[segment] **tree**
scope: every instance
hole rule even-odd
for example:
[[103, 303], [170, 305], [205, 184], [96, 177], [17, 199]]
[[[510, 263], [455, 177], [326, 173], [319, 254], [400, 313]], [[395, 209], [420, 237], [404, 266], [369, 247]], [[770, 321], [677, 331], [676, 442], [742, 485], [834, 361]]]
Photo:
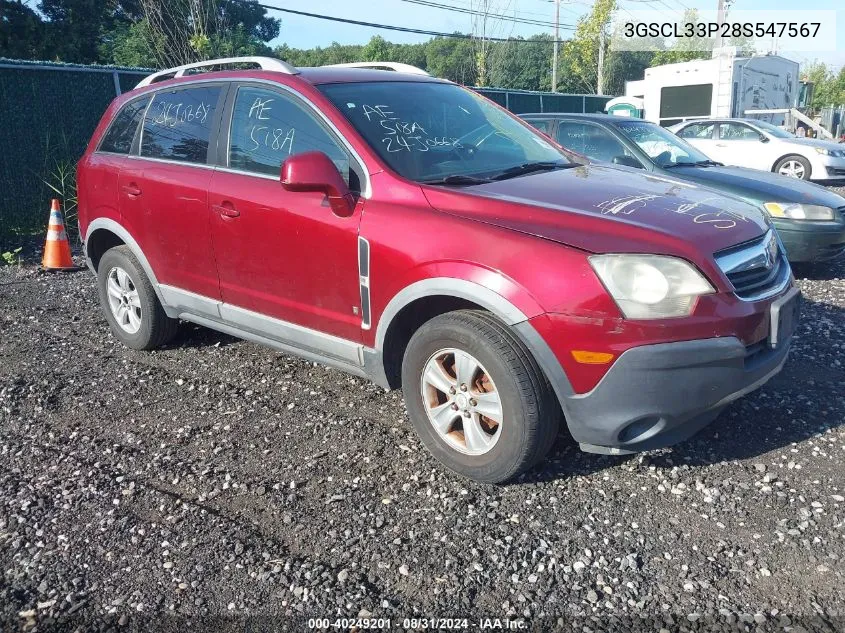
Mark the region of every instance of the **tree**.
[[[582, 92], [597, 93], [598, 89], [600, 48], [606, 44], [604, 35], [616, 6], [616, 0], [596, 0], [590, 14], [578, 20], [574, 36], [569, 40], [564, 42], [562, 54], [559, 63], [573, 73], [573, 79], [578, 86], [577, 91]], [[559, 65], [558, 77], [564, 77]]]
[[80, 63], [95, 63], [103, 61], [100, 56], [100, 46], [105, 34], [114, 29], [126, 19], [126, 14], [118, 2], [105, 2], [101, 0], [41, 0], [38, 7], [46, 19], [44, 25], [46, 40], [45, 52], [49, 58], [64, 61]]
[[44, 24], [38, 15], [29, 7], [18, 0], [0, 0], [0, 57], [4, 57], [16, 59], [44, 59], [45, 35]]
[[652, 59], [657, 53], [650, 51], [613, 51], [608, 54], [606, 65], [606, 78], [605, 93], [612, 95], [625, 95], [625, 82], [644, 78], [645, 69], [652, 65]]
[[428, 72], [438, 77], [445, 78], [466, 85], [478, 85], [478, 68], [475, 61], [475, 51], [471, 40], [463, 38], [456, 38], [436, 37], [428, 42], [426, 49], [426, 67]]
[[496, 87], [535, 90], [551, 90], [551, 66], [553, 37], [546, 33], [529, 39], [517, 38], [507, 42], [497, 42], [490, 53], [489, 84]]
[[365, 61], [395, 61], [390, 59], [391, 47], [390, 43], [386, 41], [383, 37], [377, 35], [372, 37], [368, 43], [363, 47], [362, 54]]
[[805, 67], [801, 74], [802, 79], [813, 84], [813, 94], [811, 107], [817, 111], [826, 106], [845, 104], [845, 66], [836, 74], [822, 62], [814, 61]]
[[216, 57], [246, 55], [269, 51], [265, 43], [279, 35], [279, 21], [266, 16], [266, 10], [254, 0], [154, 0], [139, 0], [144, 25], [136, 28], [133, 34], [142, 41], [130, 47], [135, 50], [142, 42], [146, 44], [157, 65], [168, 67]]

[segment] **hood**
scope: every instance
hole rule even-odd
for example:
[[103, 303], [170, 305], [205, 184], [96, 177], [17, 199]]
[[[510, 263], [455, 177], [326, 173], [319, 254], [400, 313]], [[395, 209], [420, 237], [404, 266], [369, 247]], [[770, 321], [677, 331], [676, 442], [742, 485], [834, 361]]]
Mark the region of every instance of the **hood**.
[[841, 150], [845, 149], [845, 145], [834, 141], [815, 138], [801, 138], [797, 137], [795, 138], [779, 139], [779, 140], [788, 144], [792, 144], [807, 147], [820, 147], [832, 150]]
[[770, 172], [738, 167], [678, 167], [670, 169], [672, 176], [688, 181], [691, 181], [738, 196], [755, 204], [762, 204], [766, 202], [790, 202], [812, 204], [836, 208], [845, 206], [845, 198], [820, 185]]
[[647, 252], [688, 257], [703, 250], [709, 254], [759, 236], [768, 229], [769, 221], [759, 209], [740, 200], [675, 178], [653, 175], [638, 169], [590, 164], [574, 168], [533, 174], [502, 181], [465, 187], [422, 186], [430, 205], [441, 211], [538, 236], [592, 252]]

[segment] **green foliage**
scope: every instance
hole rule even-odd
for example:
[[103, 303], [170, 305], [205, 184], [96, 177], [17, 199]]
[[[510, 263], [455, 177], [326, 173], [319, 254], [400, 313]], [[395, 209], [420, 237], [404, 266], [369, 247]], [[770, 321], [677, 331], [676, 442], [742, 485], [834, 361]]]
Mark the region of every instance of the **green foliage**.
[[811, 106], [815, 112], [826, 106], [836, 106], [845, 104], [845, 67], [841, 68], [838, 74], [819, 61], [815, 61], [805, 67], [802, 73], [802, 78], [814, 84], [813, 94]]
[[44, 24], [36, 12], [19, 0], [0, 0], [0, 57], [23, 59], [41, 59], [45, 57], [45, 33]]
[[96, 63], [155, 67], [232, 54], [236, 55], [267, 54], [270, 50], [265, 44], [279, 35], [280, 21], [267, 15], [267, 10], [254, 0], [40, 0], [37, 13], [19, 0], [0, 0], [0, 58], [55, 60], [85, 64]]
[[0, 259], [7, 265], [13, 265], [17, 264], [19, 267], [21, 263], [21, 258], [20, 254], [24, 247], [18, 247], [18, 248], [0, 253]]
[[563, 64], [572, 74], [574, 79], [580, 87], [579, 92], [595, 93], [598, 87], [598, 70], [599, 51], [602, 41], [601, 33], [605, 32], [616, 6], [616, 0], [596, 0], [590, 13], [578, 21], [574, 37], [563, 44]]
[[78, 217], [78, 202], [76, 180], [76, 162], [65, 158], [54, 160], [54, 166], [42, 180], [43, 184], [56, 194], [62, 206], [66, 230], [70, 233], [75, 233], [79, 236]]

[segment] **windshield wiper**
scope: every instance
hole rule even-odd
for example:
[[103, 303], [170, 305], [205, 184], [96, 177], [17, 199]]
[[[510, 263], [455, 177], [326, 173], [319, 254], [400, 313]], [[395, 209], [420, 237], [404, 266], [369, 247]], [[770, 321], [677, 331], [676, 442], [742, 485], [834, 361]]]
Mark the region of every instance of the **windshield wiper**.
[[437, 179], [422, 181], [422, 184], [437, 185], [474, 185], [492, 182], [491, 179], [465, 175], [450, 175], [441, 179]]
[[683, 162], [667, 164], [662, 166], [663, 168], [668, 169], [676, 167], [698, 167], [719, 166], [723, 166], [723, 164], [715, 161], [709, 160], [701, 160], [703, 161], [687, 162]]
[[509, 168], [491, 177], [492, 180], [502, 180], [534, 172], [573, 168], [579, 166], [577, 163], [564, 163], [557, 161], [539, 161], [526, 163]]

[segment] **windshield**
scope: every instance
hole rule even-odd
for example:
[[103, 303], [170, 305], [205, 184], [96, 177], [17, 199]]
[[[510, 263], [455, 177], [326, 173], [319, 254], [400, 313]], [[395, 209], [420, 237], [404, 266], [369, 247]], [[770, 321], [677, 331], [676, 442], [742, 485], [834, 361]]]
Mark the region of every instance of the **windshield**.
[[660, 167], [710, 162], [707, 156], [679, 137], [658, 125], [642, 121], [620, 121], [616, 126]]
[[795, 138], [795, 136], [787, 131], [770, 123], [764, 121], [754, 120], [752, 123], [766, 132], [777, 138]]
[[456, 184], [462, 176], [469, 185], [469, 178], [487, 179], [500, 176], [505, 172], [521, 175], [520, 169], [538, 163], [547, 164], [550, 169], [570, 164], [565, 154], [542, 136], [472, 91], [453, 84], [428, 82], [391, 82], [324, 84], [318, 87], [346, 117], [366, 141], [390, 167], [402, 176], [418, 182], [434, 182], [449, 178]]

